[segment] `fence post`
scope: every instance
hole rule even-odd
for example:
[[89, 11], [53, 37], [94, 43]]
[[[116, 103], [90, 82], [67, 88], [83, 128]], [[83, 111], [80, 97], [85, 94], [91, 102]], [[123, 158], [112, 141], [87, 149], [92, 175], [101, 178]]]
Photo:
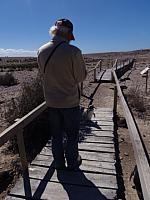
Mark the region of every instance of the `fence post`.
[[96, 67], [94, 70], [94, 82], [96, 82]]
[[100, 60], [99, 67], [99, 73], [101, 71], [102, 67], [102, 60]]
[[114, 101], [113, 110], [114, 116], [116, 116], [117, 110], [117, 86], [114, 86]]
[[23, 134], [23, 129], [19, 129], [19, 131], [17, 135], [17, 140], [19, 151], [21, 162], [23, 170], [26, 170], [28, 168], [28, 164], [26, 154], [24, 141]]
[[83, 82], [81, 82], [81, 95], [83, 95]]
[[28, 167], [28, 163], [26, 155], [24, 140], [23, 135], [23, 129], [21, 128], [22, 129], [18, 129], [17, 138], [18, 147], [19, 151], [20, 157], [21, 162], [23, 171], [23, 179], [24, 187], [25, 197], [30, 198], [32, 197], [32, 194], [30, 181]]

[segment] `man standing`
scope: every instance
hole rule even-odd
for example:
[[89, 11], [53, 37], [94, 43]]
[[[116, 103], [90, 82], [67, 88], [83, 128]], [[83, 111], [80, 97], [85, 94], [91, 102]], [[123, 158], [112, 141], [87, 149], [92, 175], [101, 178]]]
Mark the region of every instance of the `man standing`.
[[[51, 27], [50, 32], [53, 37], [51, 41], [41, 47], [38, 52], [38, 62], [43, 79], [44, 92], [46, 103], [49, 109], [50, 126], [52, 138], [52, 151], [54, 159], [55, 169], [63, 169], [66, 167], [65, 162], [65, 158], [67, 162], [67, 168], [73, 170], [78, 168], [81, 163], [81, 158], [78, 152], [78, 138], [80, 118], [80, 111], [79, 107], [80, 97], [79, 83], [85, 80], [87, 74], [85, 65], [80, 49], [68, 43], [72, 40], [74, 40], [73, 29], [73, 24], [69, 20], [65, 19], [61, 19], [56, 21], [54, 26]], [[67, 138], [67, 143], [64, 151], [63, 144], [63, 134], [65, 131]]]

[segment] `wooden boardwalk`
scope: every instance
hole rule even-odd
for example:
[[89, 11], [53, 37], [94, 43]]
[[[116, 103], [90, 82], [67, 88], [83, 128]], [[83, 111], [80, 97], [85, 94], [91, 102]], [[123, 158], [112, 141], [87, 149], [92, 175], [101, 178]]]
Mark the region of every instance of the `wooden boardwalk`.
[[[82, 200], [86, 199], [91, 200], [101, 200], [116, 199], [117, 191], [117, 182], [115, 164], [116, 161], [115, 157], [114, 138], [113, 130], [114, 132], [113, 115], [112, 108], [97, 108], [91, 122], [81, 126], [80, 132], [81, 139], [80, 137], [79, 150], [80, 154], [83, 160], [79, 170], [75, 171], [60, 170], [56, 171], [52, 167], [53, 160], [51, 150], [51, 144], [49, 143], [43, 149], [40, 153], [31, 164], [29, 167], [29, 176], [24, 179], [21, 177], [17, 182], [15, 186], [10, 193], [6, 198], [7, 200], [14, 199], [14, 200], [21, 199], [25, 199], [62, 200]], [[29, 180], [31, 184], [31, 189], [33, 198], [29, 198], [25, 197], [30, 193], [27, 186]], [[26, 196], [24, 191], [24, 190], [26, 191]]]
[[99, 71], [101, 72], [97, 71], [96, 76], [96, 80], [101, 80], [101, 82], [112, 82], [113, 80], [112, 73], [112, 69], [106, 69], [108, 70], [103, 71], [105, 70]]

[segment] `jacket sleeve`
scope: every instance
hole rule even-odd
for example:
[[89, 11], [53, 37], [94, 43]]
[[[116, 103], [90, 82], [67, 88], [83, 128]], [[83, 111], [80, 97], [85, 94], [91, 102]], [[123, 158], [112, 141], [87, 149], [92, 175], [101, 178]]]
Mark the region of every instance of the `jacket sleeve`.
[[82, 54], [80, 50], [78, 50], [73, 57], [73, 67], [74, 77], [77, 83], [83, 82], [85, 79], [87, 74], [86, 67]]

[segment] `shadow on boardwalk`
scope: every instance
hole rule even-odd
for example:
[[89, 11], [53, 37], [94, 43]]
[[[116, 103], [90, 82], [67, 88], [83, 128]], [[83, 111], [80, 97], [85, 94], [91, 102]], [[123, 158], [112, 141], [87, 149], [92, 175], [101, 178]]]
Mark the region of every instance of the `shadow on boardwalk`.
[[[53, 162], [52, 162], [48, 169], [47, 173], [45, 175], [42, 179], [40, 178], [35, 178], [27, 176], [29, 175], [28, 172], [25, 176], [24, 174], [24, 181], [23, 179], [24, 184], [25, 196], [20, 194], [18, 192], [15, 194], [11, 193], [7, 199], [18, 198], [31, 200], [34, 199], [39, 199], [43, 200], [47, 199], [48, 200], [52, 198], [54, 200], [62, 199], [69, 200], [82, 200], [86, 199], [91, 200], [108, 200], [101, 192], [100, 190], [107, 189], [109, 188], [100, 188], [90, 181], [80, 169], [77, 171], [57, 170], [57, 176], [56, 181], [53, 181], [53, 178], [55, 170], [52, 166], [53, 166]], [[30, 181], [32, 185], [32, 190], [35, 186], [37, 190], [31, 192], [31, 187], [29, 184]], [[34, 187], [33, 181], [38, 182], [38, 186], [37, 183]], [[53, 183], [56, 185], [54, 186], [50, 185], [49, 183]], [[64, 189], [62, 189], [60, 185], [62, 185]], [[33, 196], [30, 194], [33, 193]]]
[[[100, 189], [95, 186], [91, 181], [87, 179], [83, 172], [80, 170], [77, 172], [72, 172], [71, 177], [69, 173], [68, 174], [61, 172], [63, 171], [58, 171], [57, 174], [58, 179], [63, 186], [68, 195], [68, 200], [82, 200], [86, 199], [91, 200], [107, 200], [107, 199], [100, 191]], [[68, 181], [73, 183], [71, 184], [67, 184], [68, 180], [70, 180]], [[74, 184], [78, 182], [80, 184]]]

